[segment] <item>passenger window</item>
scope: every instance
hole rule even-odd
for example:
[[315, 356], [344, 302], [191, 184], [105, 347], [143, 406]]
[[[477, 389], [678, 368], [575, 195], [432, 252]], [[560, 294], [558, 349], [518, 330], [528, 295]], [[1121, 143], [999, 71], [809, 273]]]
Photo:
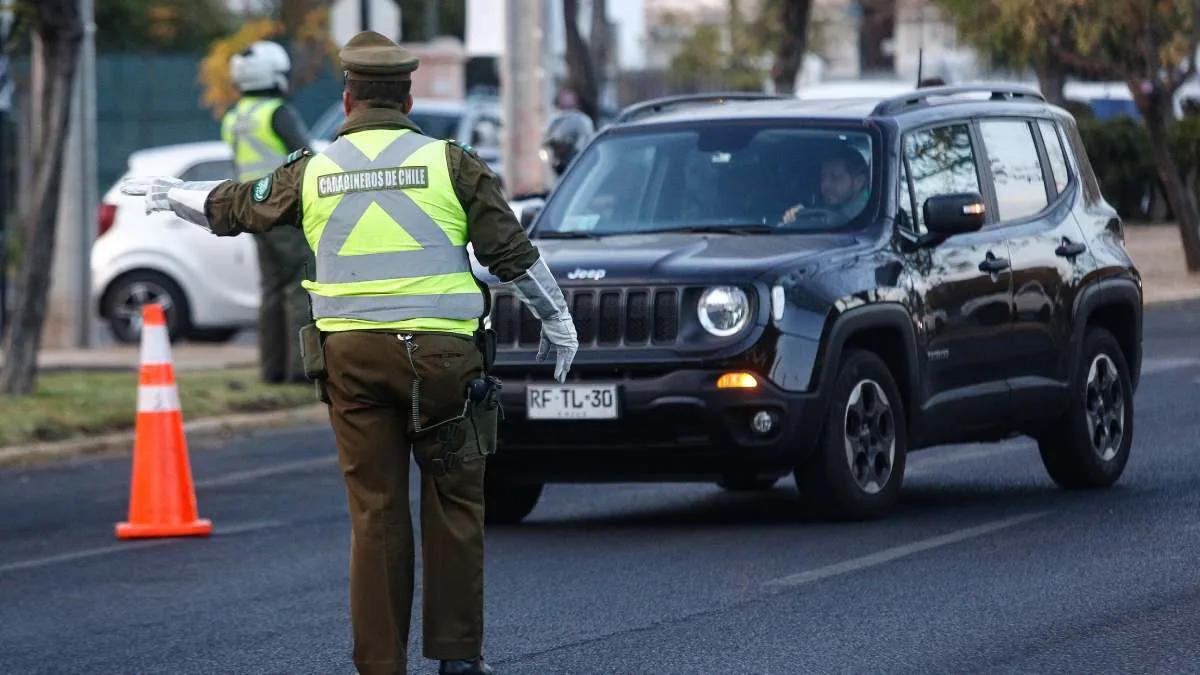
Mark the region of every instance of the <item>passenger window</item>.
[[1050, 121], [1042, 120], [1038, 122], [1054, 179], [1056, 194], [1062, 194], [1069, 183], [1069, 171], [1065, 152], [1062, 145], [1061, 138], [1057, 132], [1057, 125]]
[[968, 125], [951, 125], [910, 133], [905, 140], [905, 154], [912, 172], [911, 177], [917, 233], [926, 231], [923, 206], [926, 200], [937, 195], [968, 192], [981, 193], [980, 184]]
[[980, 123], [981, 136], [989, 158], [995, 186], [999, 221], [1014, 221], [1034, 215], [1046, 208], [1049, 202], [1039, 157], [1029, 123], [1021, 120], [985, 120]]
[[203, 162], [193, 165], [184, 171], [179, 178], [184, 181], [217, 181], [231, 179], [233, 172], [232, 161], [212, 161], [210, 162]]

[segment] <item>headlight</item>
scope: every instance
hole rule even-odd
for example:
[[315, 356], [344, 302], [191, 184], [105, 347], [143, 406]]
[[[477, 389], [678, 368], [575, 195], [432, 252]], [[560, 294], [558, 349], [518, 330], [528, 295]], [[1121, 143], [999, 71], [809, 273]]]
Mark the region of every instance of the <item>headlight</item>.
[[746, 327], [750, 319], [750, 305], [746, 294], [739, 287], [721, 286], [707, 289], [698, 300], [698, 318], [703, 328], [712, 335], [719, 337], [726, 337], [736, 334]]

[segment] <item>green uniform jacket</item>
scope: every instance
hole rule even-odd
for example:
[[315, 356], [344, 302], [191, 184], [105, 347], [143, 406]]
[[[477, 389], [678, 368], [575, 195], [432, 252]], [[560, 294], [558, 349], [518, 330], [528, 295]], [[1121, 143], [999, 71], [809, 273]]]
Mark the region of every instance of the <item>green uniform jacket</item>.
[[[467, 216], [469, 239], [476, 259], [501, 281], [510, 281], [519, 277], [539, 259], [539, 253], [529, 240], [501, 191], [498, 180], [485, 162], [457, 145], [450, 143], [446, 144], [447, 160], [457, 196]], [[276, 227], [301, 227], [301, 193], [304, 170], [312, 155], [311, 151], [305, 150], [291, 156], [265, 180], [245, 183], [227, 182], [217, 187], [207, 198], [206, 212], [213, 234], [231, 236], [246, 232], [264, 232]], [[371, 129], [409, 129], [420, 133], [420, 129], [397, 108], [369, 108], [354, 112], [338, 131], [338, 136]]]

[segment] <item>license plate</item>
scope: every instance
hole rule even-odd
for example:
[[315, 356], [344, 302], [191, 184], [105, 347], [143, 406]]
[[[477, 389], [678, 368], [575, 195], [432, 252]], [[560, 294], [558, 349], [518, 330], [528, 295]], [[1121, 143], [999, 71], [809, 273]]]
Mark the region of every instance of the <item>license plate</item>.
[[527, 414], [529, 419], [538, 420], [567, 420], [576, 419], [601, 420], [618, 418], [617, 395], [617, 385], [556, 385], [532, 385], [527, 387]]

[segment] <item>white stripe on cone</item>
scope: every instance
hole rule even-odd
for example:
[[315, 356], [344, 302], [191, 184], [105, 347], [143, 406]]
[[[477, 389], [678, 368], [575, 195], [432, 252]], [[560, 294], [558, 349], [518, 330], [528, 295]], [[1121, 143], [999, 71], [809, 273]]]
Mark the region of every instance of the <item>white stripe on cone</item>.
[[158, 365], [171, 363], [171, 353], [168, 333], [165, 326], [157, 325], [144, 325], [142, 328], [140, 354], [141, 365]]
[[181, 406], [178, 391], [175, 385], [152, 386], [142, 385], [138, 387], [137, 408], [137, 413], [175, 412], [181, 410]]

